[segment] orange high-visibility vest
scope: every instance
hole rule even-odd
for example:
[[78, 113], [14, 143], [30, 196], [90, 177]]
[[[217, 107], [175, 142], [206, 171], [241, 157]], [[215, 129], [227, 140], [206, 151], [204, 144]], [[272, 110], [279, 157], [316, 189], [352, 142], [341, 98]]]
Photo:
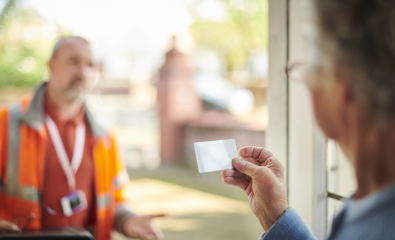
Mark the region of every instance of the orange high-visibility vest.
[[[46, 144], [47, 135], [43, 120], [43, 98], [47, 84], [43, 84], [37, 90], [33, 97], [26, 97], [18, 103], [0, 110], [0, 220], [15, 221], [15, 219], [22, 216], [26, 218], [36, 216], [28, 225], [28, 229], [40, 229], [42, 209], [40, 203], [44, 180]], [[129, 180], [125, 164], [118, 151], [113, 137], [93, 119], [91, 113], [86, 108], [86, 118], [92, 133], [95, 137], [96, 141], [93, 153], [95, 168], [95, 198], [97, 202], [95, 232], [95, 239], [110, 239], [110, 233], [113, 228], [115, 217], [133, 214], [122, 195], [122, 189]]]

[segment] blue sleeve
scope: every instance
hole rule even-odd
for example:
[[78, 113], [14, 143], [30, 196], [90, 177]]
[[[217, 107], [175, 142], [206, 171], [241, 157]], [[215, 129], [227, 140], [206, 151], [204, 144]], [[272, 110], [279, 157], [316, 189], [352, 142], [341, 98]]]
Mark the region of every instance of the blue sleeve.
[[300, 216], [297, 212], [293, 207], [289, 207], [282, 215], [277, 222], [275, 222], [271, 228], [258, 239], [260, 240], [317, 240], [307, 226], [303, 221]]

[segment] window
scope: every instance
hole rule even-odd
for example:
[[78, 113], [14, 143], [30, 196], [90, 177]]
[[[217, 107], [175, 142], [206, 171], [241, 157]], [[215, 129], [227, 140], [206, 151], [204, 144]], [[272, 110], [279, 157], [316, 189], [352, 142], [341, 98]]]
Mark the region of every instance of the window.
[[304, 62], [314, 51], [313, 42], [308, 41], [315, 33], [312, 27], [311, 1], [305, 0], [269, 0], [269, 64], [268, 93], [269, 127], [267, 137], [267, 146], [277, 158], [281, 159], [286, 168], [288, 201], [300, 214], [302, 218], [311, 229], [318, 239], [324, 239], [331, 226], [333, 217], [343, 204], [335, 197], [342, 196], [349, 196], [355, 189], [354, 175], [352, 171], [352, 167], [336, 143], [326, 139], [315, 122], [308, 90], [303, 84], [290, 80], [284, 70], [286, 66], [296, 62]]

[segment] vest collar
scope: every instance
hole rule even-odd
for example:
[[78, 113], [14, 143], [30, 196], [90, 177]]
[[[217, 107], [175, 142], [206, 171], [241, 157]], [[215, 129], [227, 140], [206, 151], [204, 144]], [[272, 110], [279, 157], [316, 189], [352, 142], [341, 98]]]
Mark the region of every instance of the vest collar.
[[[37, 87], [35, 92], [33, 98], [28, 107], [26, 111], [21, 115], [21, 121], [27, 125], [35, 129], [39, 132], [42, 127], [44, 123], [43, 121], [44, 111], [44, 95], [47, 88], [47, 84], [46, 82]], [[97, 122], [90, 111], [85, 104], [85, 116], [88, 123], [91, 131], [94, 136], [97, 137], [107, 136], [107, 131], [105, 127], [101, 124]]]

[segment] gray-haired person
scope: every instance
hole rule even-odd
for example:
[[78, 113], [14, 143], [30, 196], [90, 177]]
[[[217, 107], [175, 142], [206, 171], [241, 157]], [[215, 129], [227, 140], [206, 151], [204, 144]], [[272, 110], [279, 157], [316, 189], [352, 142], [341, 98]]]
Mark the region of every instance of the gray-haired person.
[[[306, 80], [311, 94], [316, 120], [327, 137], [336, 140], [349, 158], [354, 168], [357, 182], [357, 190], [351, 199], [345, 203], [344, 207], [335, 219], [328, 240], [378, 239], [382, 240], [395, 239], [395, 67], [395, 0], [314, 0], [317, 30], [319, 34], [318, 45], [321, 58], [313, 64]], [[239, 151], [240, 158], [232, 160], [236, 170], [224, 170], [222, 173], [225, 183], [237, 186], [243, 189], [249, 197], [251, 207], [266, 232], [261, 236], [261, 240], [274, 239], [278, 240], [293, 239], [316, 239], [296, 211], [287, 205], [284, 181], [284, 167], [268, 150], [258, 147], [245, 147]]]

